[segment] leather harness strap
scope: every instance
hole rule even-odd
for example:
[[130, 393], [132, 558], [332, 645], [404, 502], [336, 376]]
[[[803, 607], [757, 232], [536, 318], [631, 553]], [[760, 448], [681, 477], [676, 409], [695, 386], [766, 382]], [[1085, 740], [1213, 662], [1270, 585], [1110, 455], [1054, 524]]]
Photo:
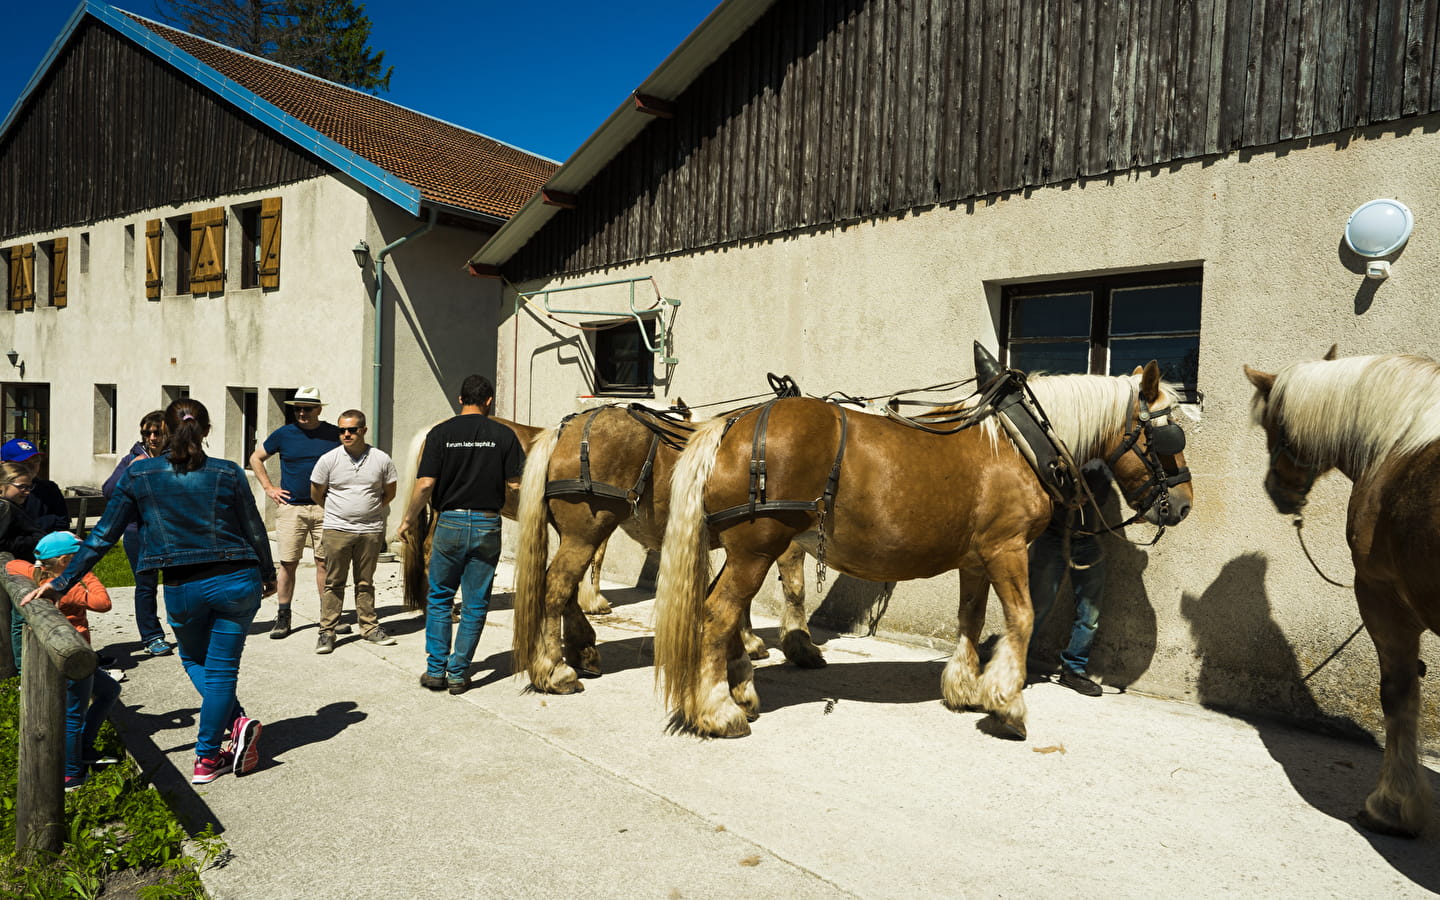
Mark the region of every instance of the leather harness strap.
[[[707, 524], [713, 527], [741, 518], [752, 518], [758, 513], [785, 511], [820, 511], [827, 513], [832, 510], [848, 437], [848, 418], [843, 407], [836, 405], [840, 418], [840, 438], [836, 456], [821, 497], [816, 500], [772, 500], [768, 498], [766, 452], [766, 445], [769, 415], [774, 405], [781, 400], [777, 398], [760, 407], [752, 443], [749, 491], [746, 503], [710, 514], [706, 518]], [[726, 430], [742, 417], [756, 410], [749, 410], [727, 421]]]
[[[596, 496], [624, 501], [635, 507], [649, 480], [660, 440], [659, 432], [652, 428], [652, 435], [646, 459], [633, 488], [626, 490], [607, 483], [594, 481], [591, 475], [589, 448], [590, 430], [598, 414], [612, 406], [604, 406], [587, 413], [581, 439], [579, 456], [580, 470], [579, 479], [552, 480], [547, 483], [544, 494], [545, 498], [574, 495]], [[562, 430], [569, 421], [568, 417], [560, 426]]]

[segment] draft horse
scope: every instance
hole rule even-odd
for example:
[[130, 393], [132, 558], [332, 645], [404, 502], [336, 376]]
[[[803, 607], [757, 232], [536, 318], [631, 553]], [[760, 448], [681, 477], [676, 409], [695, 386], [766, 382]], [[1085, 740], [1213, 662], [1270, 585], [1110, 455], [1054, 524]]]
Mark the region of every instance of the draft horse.
[[[429, 588], [428, 561], [436, 518], [428, 507], [422, 510], [418, 526], [409, 530], [402, 542], [403, 608], [407, 610], [423, 610], [426, 606]], [[611, 608], [599, 593], [600, 573], [606, 547], [603, 543], [596, 550], [591, 576], [579, 592], [579, 607], [586, 614], [608, 614]], [[529, 454], [537, 436], [544, 432], [544, 428], [514, 422], [498, 417], [492, 417], [494, 421], [511, 429], [516, 435], [524, 451]], [[519, 493], [507, 488], [506, 502], [500, 515], [512, 520], [517, 518]], [[410, 457], [417, 468], [423, 451], [428, 429], [417, 434], [411, 444]], [[410, 502], [407, 494], [406, 508]]]
[[[594, 631], [573, 600], [582, 574], [618, 527], [647, 550], [660, 550], [665, 536], [673, 469], [694, 428], [687, 421], [637, 405], [603, 407], [583, 413], [536, 437], [525, 468], [520, 492], [513, 647], [515, 672], [526, 671], [534, 690], [562, 694], [582, 691], [579, 675], [596, 676], [602, 672]], [[779, 556], [784, 602], [781, 626], [781, 648], [790, 661], [807, 669], [825, 665], [822, 653], [811, 639], [803, 605], [803, 550], [795, 546]], [[747, 614], [741, 631], [745, 652], [756, 659], [767, 656], [766, 644], [751, 631]], [[547, 568], [549, 525], [559, 534], [559, 545]]]
[[[771, 563], [793, 542], [844, 574], [871, 581], [900, 581], [960, 570], [959, 640], [941, 678], [944, 703], [952, 709], [989, 711], [1002, 734], [1025, 737], [1024, 661], [1033, 621], [1028, 588], [1027, 546], [1048, 524], [1055, 502], [1007, 429], [986, 415], [976, 426], [939, 434], [879, 416], [851, 415], [822, 400], [799, 398], [773, 402], [764, 429], [759, 414], [700, 425], [677, 465], [657, 590], [656, 665], [673, 723], [705, 736], [745, 736], [760, 711], [751, 662], [740, 649], [738, 626]], [[1029, 387], [1075, 462], [1107, 457], [1130, 505], [1158, 524], [1176, 525], [1193, 502], [1183, 457], [1183, 432], [1168, 420], [1175, 401], [1153, 362], [1129, 376], [1064, 375], [1033, 378]], [[976, 650], [990, 584], [1003, 604], [1006, 630], [982, 676]], [[726, 557], [719, 576], [710, 584], [707, 530], [715, 530]], [[762, 445], [764, 459], [757, 484], [752, 463]], [[1165, 428], [1167, 441], [1151, 438]]]
[[1420, 832], [1428, 817], [1431, 796], [1418, 756], [1419, 679], [1424, 670], [1418, 643], [1423, 630], [1440, 633], [1440, 473], [1440, 365], [1425, 357], [1397, 354], [1336, 359], [1334, 346], [1322, 360], [1294, 363], [1272, 375], [1246, 366], [1244, 372], [1255, 388], [1252, 406], [1253, 420], [1265, 429], [1270, 458], [1264, 486], [1279, 513], [1300, 516], [1315, 479], [1336, 468], [1353, 482], [1347, 513], [1347, 535], [1355, 570], [1354, 590], [1363, 622], [1378, 652], [1385, 747], [1378, 785], [1366, 800], [1359, 821], [1370, 830], [1411, 838]]

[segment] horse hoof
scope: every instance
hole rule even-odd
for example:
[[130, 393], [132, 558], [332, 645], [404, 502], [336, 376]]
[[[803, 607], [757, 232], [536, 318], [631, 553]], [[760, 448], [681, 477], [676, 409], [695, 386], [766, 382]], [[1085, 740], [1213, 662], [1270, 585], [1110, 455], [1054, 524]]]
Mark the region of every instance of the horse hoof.
[[809, 641], [784, 639], [782, 643], [782, 650], [787, 660], [798, 667], [810, 669], [816, 669], [825, 667], [827, 663], [820, 649]]
[[1417, 838], [1420, 828], [1411, 828], [1391, 823], [1371, 814], [1367, 809], [1361, 809], [1357, 815], [1358, 824], [1366, 830], [1383, 835], [1408, 839]]
[[582, 611], [588, 615], [600, 616], [612, 614], [612, 608], [608, 601], [601, 597], [593, 603], [589, 604], [581, 603]]
[[976, 727], [984, 733], [1001, 739], [1017, 741], [1024, 741], [1027, 737], [1027, 730], [1024, 722], [1019, 722], [1004, 720], [995, 715], [991, 714], [978, 721]]
[[574, 666], [578, 671], [581, 677], [593, 678], [602, 676], [601, 656], [594, 646], [586, 648], [580, 652], [578, 661]]
[[570, 666], [563, 664], [555, 667], [546, 677], [531, 673], [531, 683], [534, 689], [543, 693], [562, 695], [582, 692], [584, 688], [575, 672]]
[[755, 649], [750, 649], [746, 651], [749, 659], [756, 660], [763, 660], [768, 659], [769, 653], [768, 648], [762, 647]]

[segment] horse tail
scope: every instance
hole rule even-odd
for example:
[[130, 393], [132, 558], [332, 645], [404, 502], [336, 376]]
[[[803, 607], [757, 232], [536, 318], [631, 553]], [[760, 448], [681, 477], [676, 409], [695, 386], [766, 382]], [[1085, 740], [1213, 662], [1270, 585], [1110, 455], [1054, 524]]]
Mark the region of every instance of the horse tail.
[[[421, 610], [426, 607], [429, 589], [428, 574], [428, 540], [433, 526], [431, 509], [427, 506], [420, 510], [418, 521], [407, 532], [402, 541], [403, 574], [403, 608], [408, 611]], [[428, 431], [420, 431], [412, 438], [409, 457], [412, 461], [412, 473], [418, 470]], [[404, 508], [408, 510], [417, 482], [413, 477]]]
[[559, 429], [550, 428], [535, 435], [524, 465], [517, 514], [518, 522], [512, 644], [514, 672], [527, 671], [536, 655], [541, 636], [546, 593], [546, 568], [549, 546], [549, 518], [545, 492], [549, 479], [549, 465], [560, 434]]
[[655, 641], [656, 680], [662, 683], [667, 709], [678, 710], [686, 721], [696, 721], [700, 699], [696, 696], [700, 671], [700, 635], [710, 578], [709, 537], [703, 496], [725, 433], [725, 419], [716, 419], [698, 426], [678, 461], [672, 478], [669, 511], [656, 588]]

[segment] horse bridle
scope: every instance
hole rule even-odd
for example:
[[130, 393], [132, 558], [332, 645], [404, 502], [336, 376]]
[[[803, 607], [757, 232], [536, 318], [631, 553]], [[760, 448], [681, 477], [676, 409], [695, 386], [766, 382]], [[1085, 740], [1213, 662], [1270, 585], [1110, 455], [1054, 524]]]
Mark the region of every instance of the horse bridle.
[[1288, 433], [1283, 426], [1279, 426], [1279, 436], [1271, 452], [1269, 472], [1273, 475], [1276, 461], [1283, 456], [1296, 468], [1305, 471], [1304, 485], [1298, 489], [1285, 486], [1284, 490], [1294, 493], [1298, 501], [1298, 506], [1302, 507], [1306, 504], [1309, 493], [1320, 473], [1320, 468], [1316, 465], [1300, 458], [1289, 441]]
[[[1163, 522], [1169, 515], [1170, 489], [1192, 480], [1189, 467], [1182, 467], [1172, 474], [1166, 472], [1160, 459], [1161, 455], [1173, 456], [1185, 450], [1186, 438], [1183, 428], [1172, 421], [1174, 405], [1158, 410], [1144, 408], [1142, 399], [1141, 408], [1127, 426], [1120, 443], [1104, 460], [1113, 473], [1119, 460], [1128, 452], [1133, 452], [1145, 466], [1151, 477], [1140, 487], [1138, 501], [1122, 488], [1126, 498], [1138, 511], [1119, 525], [1105, 528], [1112, 532], [1139, 521], [1147, 510], [1158, 503], [1162, 535], [1164, 528]], [[1144, 451], [1139, 449], [1139, 438], [1143, 434], [1147, 440]]]

